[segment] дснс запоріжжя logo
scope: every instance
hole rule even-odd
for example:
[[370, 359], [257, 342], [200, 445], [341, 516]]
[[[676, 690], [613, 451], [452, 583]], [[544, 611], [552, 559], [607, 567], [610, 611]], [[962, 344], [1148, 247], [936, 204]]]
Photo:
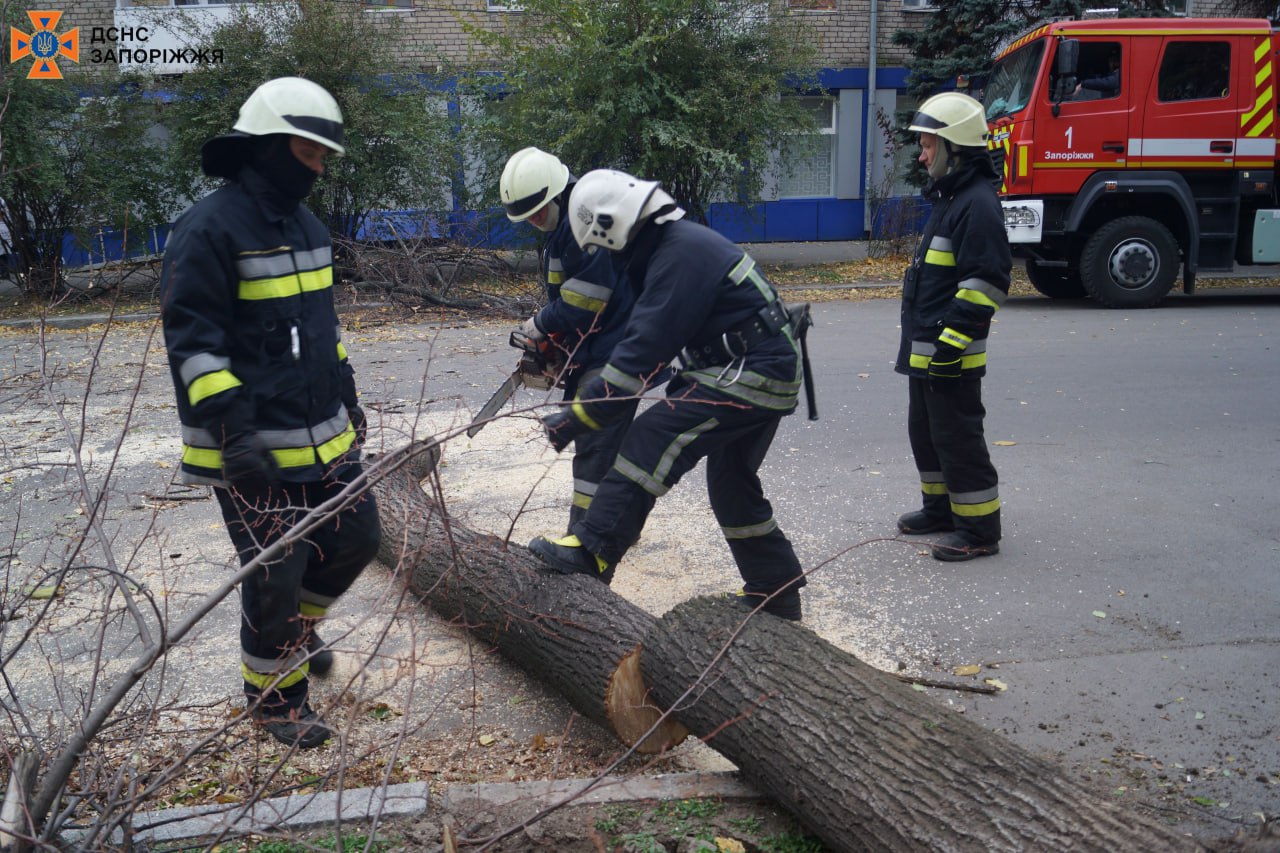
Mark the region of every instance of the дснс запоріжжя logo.
[[10, 27], [10, 62], [16, 62], [29, 56], [33, 58], [33, 63], [27, 77], [31, 79], [62, 79], [63, 75], [57, 64], [57, 58], [61, 56], [73, 62], [79, 62], [79, 28], [73, 28], [61, 36], [55, 31], [63, 13], [59, 11], [27, 11], [35, 31], [29, 35], [14, 27]]

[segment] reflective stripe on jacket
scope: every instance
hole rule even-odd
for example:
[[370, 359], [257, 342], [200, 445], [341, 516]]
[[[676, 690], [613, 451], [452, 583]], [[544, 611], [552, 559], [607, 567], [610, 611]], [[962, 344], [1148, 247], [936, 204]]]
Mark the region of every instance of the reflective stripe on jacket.
[[182, 473], [184, 482], [221, 485], [221, 450], [228, 437], [255, 431], [272, 453], [286, 482], [320, 481], [332, 462], [358, 453], [344, 400], [355, 406], [354, 383], [332, 297], [332, 253], [328, 229], [302, 205], [282, 214], [264, 178], [246, 168], [239, 177], [197, 203], [176, 222], [166, 247], [161, 287], [164, 332], [183, 436]]

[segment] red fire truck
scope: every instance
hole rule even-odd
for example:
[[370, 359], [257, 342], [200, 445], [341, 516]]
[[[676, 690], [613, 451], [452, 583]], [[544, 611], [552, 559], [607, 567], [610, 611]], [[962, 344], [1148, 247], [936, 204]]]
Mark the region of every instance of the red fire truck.
[[1070, 20], [1042, 25], [1001, 51], [982, 94], [991, 133], [989, 146], [1002, 177], [1001, 193], [1007, 231], [1016, 257], [1025, 258], [1029, 279], [1040, 292], [1055, 298], [1089, 297], [1108, 307], [1142, 308], [1156, 305], [1172, 289], [1181, 266], [1183, 291], [1193, 293], [1198, 270], [1231, 270], [1234, 263], [1280, 263], [1280, 206], [1277, 199], [1277, 43], [1271, 23], [1263, 19], [1163, 19]]

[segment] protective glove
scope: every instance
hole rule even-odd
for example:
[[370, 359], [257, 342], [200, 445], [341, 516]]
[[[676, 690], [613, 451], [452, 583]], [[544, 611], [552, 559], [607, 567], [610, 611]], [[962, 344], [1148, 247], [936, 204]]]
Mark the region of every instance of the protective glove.
[[223, 476], [230, 486], [241, 491], [262, 491], [280, 482], [280, 472], [274, 457], [256, 431], [234, 435], [225, 445], [222, 452]]
[[564, 450], [577, 436], [586, 430], [586, 426], [567, 409], [563, 409], [541, 419], [549, 442], [557, 452]]
[[347, 408], [349, 419], [355, 432], [355, 437], [354, 448], [357, 449], [361, 448], [365, 445], [367, 437], [367, 418], [361, 407], [357, 405], [348, 405]]
[[931, 378], [944, 379], [956, 379], [962, 376], [961, 362], [963, 351], [947, 345], [939, 345], [929, 363], [928, 374]]
[[543, 340], [546, 336], [537, 326], [536, 321], [536, 314], [522, 323], [519, 330], [530, 339], [535, 342]]

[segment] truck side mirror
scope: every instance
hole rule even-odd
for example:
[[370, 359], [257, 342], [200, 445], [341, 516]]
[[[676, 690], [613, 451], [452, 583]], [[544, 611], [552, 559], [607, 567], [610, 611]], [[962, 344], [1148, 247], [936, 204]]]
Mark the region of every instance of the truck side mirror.
[[1056, 83], [1051, 101], [1053, 105], [1052, 111], [1055, 118], [1059, 112], [1059, 104], [1073, 95], [1077, 82], [1077, 75], [1080, 45], [1078, 39], [1059, 39], [1056, 55]]

